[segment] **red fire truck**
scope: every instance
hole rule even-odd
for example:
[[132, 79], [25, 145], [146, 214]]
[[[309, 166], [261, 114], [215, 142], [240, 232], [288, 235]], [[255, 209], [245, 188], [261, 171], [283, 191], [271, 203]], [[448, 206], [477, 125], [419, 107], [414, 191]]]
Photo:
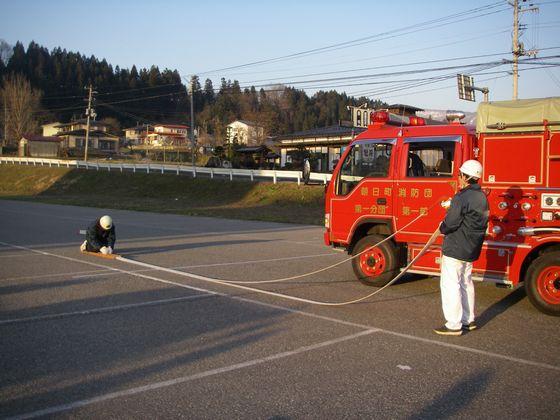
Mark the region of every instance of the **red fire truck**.
[[[523, 281], [529, 299], [540, 311], [552, 315], [560, 316], [560, 98], [541, 99], [481, 103], [478, 110], [476, 127], [463, 125], [458, 114], [448, 116], [449, 123], [428, 124], [420, 117], [397, 116], [384, 110], [374, 112], [367, 130], [356, 137], [343, 153], [326, 190], [325, 219], [325, 244], [344, 248], [352, 255], [361, 254], [352, 260], [354, 272], [360, 281], [368, 285], [381, 286], [387, 283], [416, 257], [445, 216], [444, 202], [458, 191], [458, 169], [467, 159], [478, 159], [483, 167], [482, 189], [486, 193], [490, 208], [489, 225], [481, 256], [473, 265], [473, 279], [513, 288]], [[410, 267], [409, 273], [438, 275], [443, 235], [434, 245]], [[385, 238], [394, 234], [391, 239], [376, 245]]]

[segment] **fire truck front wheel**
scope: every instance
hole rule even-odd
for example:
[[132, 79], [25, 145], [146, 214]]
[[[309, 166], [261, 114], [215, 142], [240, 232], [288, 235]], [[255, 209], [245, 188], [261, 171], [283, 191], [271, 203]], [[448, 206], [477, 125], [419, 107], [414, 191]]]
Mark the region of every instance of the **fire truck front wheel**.
[[378, 235], [368, 235], [359, 240], [354, 247], [352, 255], [357, 256], [352, 261], [353, 270], [357, 278], [366, 285], [380, 287], [388, 283], [397, 273], [397, 252], [394, 245], [390, 240], [379, 244], [385, 237]]
[[551, 252], [545, 254], [534, 260], [527, 271], [525, 281], [525, 288], [527, 296], [533, 305], [542, 312], [549, 315], [560, 316], [560, 252]]

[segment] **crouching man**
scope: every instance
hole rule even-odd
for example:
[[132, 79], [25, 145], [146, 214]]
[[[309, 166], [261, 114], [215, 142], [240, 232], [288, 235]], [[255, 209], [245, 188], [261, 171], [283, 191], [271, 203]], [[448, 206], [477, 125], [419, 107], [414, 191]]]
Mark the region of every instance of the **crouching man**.
[[116, 238], [115, 235], [115, 227], [110, 216], [106, 215], [93, 222], [88, 228], [86, 234], [86, 239], [83, 243], [80, 248], [81, 251], [96, 252], [101, 253], [105, 255], [113, 253], [114, 246]]

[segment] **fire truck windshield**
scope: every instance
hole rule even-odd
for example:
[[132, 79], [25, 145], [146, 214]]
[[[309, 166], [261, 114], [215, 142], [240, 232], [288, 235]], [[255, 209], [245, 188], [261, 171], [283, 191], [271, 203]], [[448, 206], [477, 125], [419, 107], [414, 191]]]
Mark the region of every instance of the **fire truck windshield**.
[[364, 177], [375, 178], [384, 178], [388, 176], [390, 159], [392, 148], [397, 139], [387, 139], [383, 141], [376, 140], [374, 141], [364, 141], [355, 143], [346, 156], [339, 173], [339, 179], [337, 185], [337, 195], [345, 195], [351, 192], [354, 188]]

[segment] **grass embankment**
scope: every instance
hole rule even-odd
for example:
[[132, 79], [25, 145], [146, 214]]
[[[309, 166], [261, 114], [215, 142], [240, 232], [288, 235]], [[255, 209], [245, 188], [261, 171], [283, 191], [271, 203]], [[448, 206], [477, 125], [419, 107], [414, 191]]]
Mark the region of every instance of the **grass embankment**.
[[319, 185], [307, 186], [290, 183], [257, 183], [245, 181], [214, 180], [167, 174], [149, 174], [87, 171], [73, 169], [0, 165], [0, 198], [36, 201], [48, 203], [169, 213], [202, 216], [309, 224], [322, 224], [324, 207], [324, 187]]

